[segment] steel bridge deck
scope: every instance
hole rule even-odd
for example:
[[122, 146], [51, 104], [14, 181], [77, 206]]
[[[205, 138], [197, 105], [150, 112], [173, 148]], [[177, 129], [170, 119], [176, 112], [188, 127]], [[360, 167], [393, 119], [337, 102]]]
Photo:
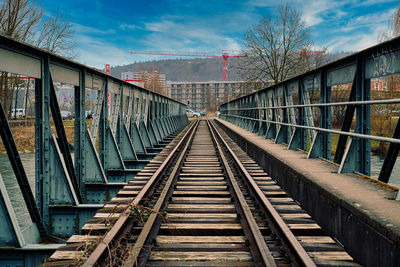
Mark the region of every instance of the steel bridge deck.
[[132, 180], [90, 220], [82, 227], [82, 235], [74, 235], [67, 241], [67, 245], [54, 252], [46, 266], [62, 266], [70, 264], [109, 266], [133, 266], [269, 266], [280, 265], [357, 266], [351, 256], [329, 236], [325, 236], [320, 226], [292, 199], [245, 153], [220, 129], [211, 122], [202, 121], [192, 123], [181, 133]]

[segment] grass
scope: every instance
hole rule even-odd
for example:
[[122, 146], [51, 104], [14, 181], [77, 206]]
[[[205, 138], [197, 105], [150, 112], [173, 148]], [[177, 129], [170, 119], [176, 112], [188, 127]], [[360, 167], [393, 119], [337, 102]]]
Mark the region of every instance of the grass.
[[[35, 149], [35, 126], [17, 126], [11, 128], [12, 134], [18, 150], [19, 152], [28, 153], [34, 153]], [[66, 133], [67, 139], [69, 143], [74, 144], [74, 120], [64, 121], [64, 128]], [[6, 151], [1, 139], [0, 140], [0, 153], [5, 153]], [[53, 133], [57, 133], [53, 124], [52, 129]], [[91, 125], [91, 120], [87, 122], [88, 126]]]
[[[371, 145], [371, 150], [373, 155], [381, 156], [385, 156], [387, 151], [388, 145], [390, 145], [386, 142], [381, 142], [374, 140], [372, 140], [370, 141]], [[338, 142], [339, 140], [339, 135], [337, 134], [332, 134], [331, 137], [332, 143], [331, 141], [332, 146], [331, 147], [332, 155], [334, 155], [336, 151]], [[372, 132], [371, 135], [379, 136], [376, 132]], [[380, 143], [384, 143], [383, 145]]]

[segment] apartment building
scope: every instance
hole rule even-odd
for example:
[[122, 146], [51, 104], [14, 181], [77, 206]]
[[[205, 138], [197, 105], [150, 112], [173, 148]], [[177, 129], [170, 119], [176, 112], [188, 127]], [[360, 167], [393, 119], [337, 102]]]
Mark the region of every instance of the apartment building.
[[197, 82], [177, 81], [179, 82], [171, 81], [167, 81], [167, 96], [183, 103], [188, 104], [189, 108], [196, 111], [215, 111], [219, 104], [235, 98], [246, 93], [246, 88], [249, 88], [248, 84], [242, 81], [219, 81]]
[[155, 91], [162, 94], [165, 94], [166, 90], [166, 75], [164, 74], [159, 73], [156, 71], [152, 72], [144, 71], [135, 72], [130, 71], [126, 72], [122, 72], [121, 74], [121, 78], [126, 81], [138, 86], [141, 87], [145, 88], [151, 91]]

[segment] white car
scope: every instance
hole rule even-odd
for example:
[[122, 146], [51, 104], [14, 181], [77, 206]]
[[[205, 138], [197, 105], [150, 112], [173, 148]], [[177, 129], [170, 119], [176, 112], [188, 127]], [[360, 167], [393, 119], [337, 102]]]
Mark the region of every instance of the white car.
[[200, 117], [200, 113], [198, 112], [196, 112], [190, 109], [187, 109], [187, 115], [189, 118], [194, 117], [192, 118], [196, 118]]
[[66, 111], [62, 111], [60, 112], [61, 114], [61, 118], [64, 120], [69, 120], [73, 119], [73, 117], [71, 113], [72, 112]]
[[14, 117], [21, 118], [25, 116], [25, 109], [19, 108], [15, 109], [12, 109], [11, 112], [11, 116]]

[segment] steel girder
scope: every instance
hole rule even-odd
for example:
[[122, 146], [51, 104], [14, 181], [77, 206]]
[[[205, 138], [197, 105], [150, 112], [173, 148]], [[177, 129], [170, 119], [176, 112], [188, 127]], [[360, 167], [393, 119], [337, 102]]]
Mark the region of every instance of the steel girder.
[[[188, 122], [185, 105], [161, 95], [130, 84], [101, 72], [0, 35], [0, 70], [20, 74], [35, 78], [35, 188], [36, 200], [30, 197], [22, 164], [16, 163], [14, 171], [18, 177], [25, 201], [29, 209], [33, 224], [27, 229], [21, 230], [15, 222], [15, 216], [0, 175], [0, 210], [2, 221], [7, 228], [0, 232], [0, 264], [13, 262], [32, 262], [35, 266], [43, 260], [43, 256], [55, 249], [59, 245], [38, 245], [45, 238], [55, 236], [64, 238], [79, 232], [85, 221], [93, 216], [94, 212], [115, 195], [118, 189], [136, 174], [171, 139], [171, 135], [183, 128]], [[62, 120], [53, 82], [59, 82], [73, 85], [75, 105], [74, 138], [74, 162], [72, 159]], [[97, 99], [92, 126], [90, 131], [86, 122], [86, 104], [85, 93], [86, 89], [97, 90]], [[2, 135], [3, 143], [13, 144], [13, 139], [7, 121], [5, 111], [0, 116], [3, 130], [7, 130]], [[10, 161], [19, 158], [15, 145], [8, 153]], [[20, 255], [11, 259], [9, 249]], [[54, 121], [55, 133], [53, 133], [51, 121]]]

